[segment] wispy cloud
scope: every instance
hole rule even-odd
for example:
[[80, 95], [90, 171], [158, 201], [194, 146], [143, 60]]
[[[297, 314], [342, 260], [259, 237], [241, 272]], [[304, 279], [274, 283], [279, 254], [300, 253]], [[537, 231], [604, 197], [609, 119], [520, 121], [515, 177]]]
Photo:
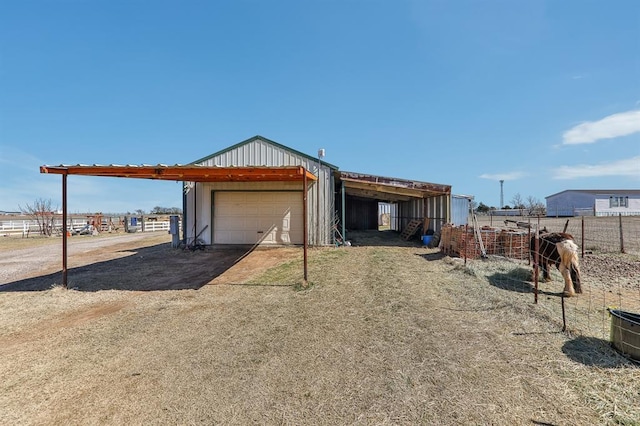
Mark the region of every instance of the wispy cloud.
[[614, 114], [597, 121], [585, 122], [578, 125], [563, 133], [563, 143], [564, 145], [593, 143], [602, 139], [609, 139], [629, 135], [640, 131], [640, 110], [634, 110], [625, 112]]
[[640, 156], [628, 159], [620, 160], [615, 162], [595, 165], [562, 166], [555, 171], [553, 179], [574, 179], [592, 177], [617, 176], [622, 176], [640, 178]]
[[496, 174], [483, 174], [479, 176], [480, 178], [499, 181], [500, 180], [510, 181], [515, 180], [522, 178], [526, 176], [526, 174], [522, 172], [508, 172], [510, 173]]

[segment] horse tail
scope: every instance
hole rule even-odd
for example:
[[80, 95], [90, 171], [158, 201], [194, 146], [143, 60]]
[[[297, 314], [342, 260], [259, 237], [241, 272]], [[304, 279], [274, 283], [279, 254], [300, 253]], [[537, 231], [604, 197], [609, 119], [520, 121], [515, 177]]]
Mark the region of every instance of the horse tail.
[[560, 255], [562, 265], [575, 276], [575, 288], [576, 292], [581, 293], [581, 282], [579, 260], [578, 251], [578, 247], [573, 240], [565, 240], [557, 243], [558, 254]]

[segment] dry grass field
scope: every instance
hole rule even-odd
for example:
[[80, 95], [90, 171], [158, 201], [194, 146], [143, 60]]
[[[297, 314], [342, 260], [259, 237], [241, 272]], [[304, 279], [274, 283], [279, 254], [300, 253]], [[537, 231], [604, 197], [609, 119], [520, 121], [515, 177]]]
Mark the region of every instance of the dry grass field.
[[[236, 250], [184, 251], [170, 249], [167, 234], [89, 245], [88, 240], [73, 240], [70, 261], [70, 291], [51, 284], [59, 282], [58, 259], [41, 261], [38, 267], [0, 280], [0, 424], [307, 424], [312, 425], [359, 424], [454, 424], [533, 425], [640, 424], [640, 368], [614, 352], [605, 340], [567, 336], [532, 303], [523, 303], [520, 294], [487, 284], [456, 259], [442, 257], [438, 250], [403, 242], [392, 232], [353, 234], [353, 247], [311, 249], [309, 255], [309, 287], [302, 286], [302, 250], [295, 248], [258, 250], [248, 253]], [[0, 241], [0, 253], [39, 256], [27, 248], [2, 249], [12, 242]], [[3, 257], [0, 266], [13, 264], [9, 257]]]

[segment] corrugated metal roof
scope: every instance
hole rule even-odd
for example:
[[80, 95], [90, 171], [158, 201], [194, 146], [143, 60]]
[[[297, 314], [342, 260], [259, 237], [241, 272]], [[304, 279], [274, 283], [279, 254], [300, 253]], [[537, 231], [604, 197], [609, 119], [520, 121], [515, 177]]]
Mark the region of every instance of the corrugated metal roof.
[[[255, 136], [224, 149], [192, 162], [191, 164], [195, 164], [204, 162], [214, 157], [219, 156], [223, 154], [255, 141], [258, 140], [271, 144], [280, 148], [291, 152], [295, 154], [303, 157], [311, 161], [318, 161], [318, 157], [314, 157], [291, 148], [269, 139], [259, 135]], [[322, 164], [334, 170], [338, 170], [338, 167], [322, 160]]]
[[618, 195], [622, 194], [629, 195], [629, 194], [636, 195], [640, 195], [640, 189], [611, 189], [607, 190], [603, 189], [578, 189], [580, 190], [573, 189], [569, 189], [571, 190], [566, 190], [550, 195], [544, 198], [550, 198], [561, 194], [570, 192], [587, 194], [594, 195], [599, 195], [606, 194], [604, 195], [614, 194]]
[[451, 194], [451, 186], [426, 182], [408, 180], [404, 179], [371, 175], [359, 173], [339, 171], [335, 173], [337, 178], [344, 183], [348, 195], [370, 198], [387, 201], [406, 201], [413, 198], [426, 198], [436, 196]]
[[163, 180], [200, 182], [253, 181], [293, 181], [302, 180], [305, 174], [309, 180], [316, 180], [316, 176], [309, 171], [299, 166], [277, 167], [227, 167], [188, 165], [177, 165], [169, 166], [160, 164], [154, 165], [79, 165], [40, 166], [40, 172], [47, 174], [76, 175], [133, 178]]

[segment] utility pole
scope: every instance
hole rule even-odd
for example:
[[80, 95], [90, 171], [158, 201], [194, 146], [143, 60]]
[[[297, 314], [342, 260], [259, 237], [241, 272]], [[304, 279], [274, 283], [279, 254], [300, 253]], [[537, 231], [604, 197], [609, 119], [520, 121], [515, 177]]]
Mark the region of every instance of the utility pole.
[[503, 189], [504, 180], [500, 180], [500, 204], [499, 209], [503, 209], [504, 208], [504, 204]]

